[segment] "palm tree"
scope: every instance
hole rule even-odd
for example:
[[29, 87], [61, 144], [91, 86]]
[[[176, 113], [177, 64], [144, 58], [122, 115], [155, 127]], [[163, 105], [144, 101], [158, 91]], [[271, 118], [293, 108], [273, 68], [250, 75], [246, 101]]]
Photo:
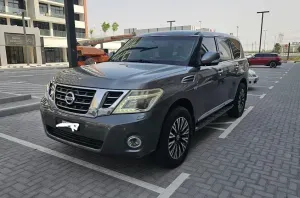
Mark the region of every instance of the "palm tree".
[[278, 53], [279, 54], [281, 50], [281, 45], [278, 43], [277, 42], [274, 46], [274, 52]]
[[297, 49], [297, 50], [300, 54], [300, 45]]
[[119, 24], [116, 22], [115, 21], [112, 25], [112, 28], [113, 34], [118, 30]]
[[89, 31], [91, 38], [93, 37], [94, 29], [90, 29]]

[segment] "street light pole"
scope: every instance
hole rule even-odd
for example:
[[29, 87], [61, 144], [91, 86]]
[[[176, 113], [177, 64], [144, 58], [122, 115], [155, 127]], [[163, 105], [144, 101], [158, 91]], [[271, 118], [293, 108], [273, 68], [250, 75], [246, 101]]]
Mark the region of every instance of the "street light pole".
[[239, 37], [239, 26], [237, 26], [237, 37]]
[[200, 29], [198, 30], [201, 30], [202, 21], [199, 21], [200, 25]]
[[264, 30], [265, 34], [264, 43], [264, 51], [266, 51], [266, 34], [267, 30]]
[[261, 45], [262, 37], [263, 25], [264, 15], [265, 13], [269, 13], [269, 11], [260, 11], [262, 12], [257, 12], [257, 14], [261, 14], [262, 15], [261, 22], [261, 26], [260, 37], [259, 52], [260, 54], [261, 50]]
[[67, 35], [68, 51], [68, 55], [69, 67], [76, 67], [77, 65], [77, 44], [75, 27], [74, 8], [74, 0], [64, 0], [65, 12], [66, 23]]
[[28, 45], [27, 40], [26, 25], [25, 17], [26, 9], [26, 2], [23, 0], [21, 1], [20, 2], [20, 7], [22, 10], [22, 23], [23, 27], [24, 43], [25, 49], [24, 51], [26, 59], [26, 62], [28, 66], [29, 64], [29, 60]]
[[174, 20], [170, 21], [166, 21], [169, 23], [170, 23], [170, 32], [172, 29], [172, 23], [176, 21]]

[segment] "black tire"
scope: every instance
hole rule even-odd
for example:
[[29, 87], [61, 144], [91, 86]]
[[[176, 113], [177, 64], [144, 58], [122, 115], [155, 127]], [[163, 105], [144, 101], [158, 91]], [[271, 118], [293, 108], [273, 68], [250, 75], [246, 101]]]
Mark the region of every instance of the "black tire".
[[[192, 117], [187, 109], [183, 107], [179, 106], [172, 109], [167, 115], [164, 121], [157, 149], [155, 154], [156, 156], [156, 162], [161, 166], [167, 168], [175, 168], [179, 166], [185, 159], [188, 153], [191, 141], [191, 134], [193, 134], [195, 127], [193, 123]], [[178, 133], [175, 132], [178, 131]]]
[[89, 65], [96, 64], [95, 60], [93, 58], [90, 58], [86, 59], [84, 63], [85, 65]]
[[231, 117], [236, 118], [240, 117], [243, 113], [245, 108], [245, 105], [247, 97], [247, 88], [245, 84], [246, 83], [240, 83], [237, 90], [235, 98], [233, 102], [233, 108], [228, 111], [228, 115]]
[[277, 67], [277, 63], [274, 61], [272, 61], [269, 63], [271, 69], [272, 68], [276, 68]]

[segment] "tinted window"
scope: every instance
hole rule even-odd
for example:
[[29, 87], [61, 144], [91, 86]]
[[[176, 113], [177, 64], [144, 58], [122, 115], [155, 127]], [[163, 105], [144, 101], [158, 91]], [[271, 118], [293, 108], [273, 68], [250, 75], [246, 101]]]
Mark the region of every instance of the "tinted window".
[[40, 13], [43, 14], [48, 13], [48, 6], [49, 5], [40, 3], [39, 6]]
[[213, 37], [203, 37], [202, 44], [200, 52], [200, 56], [202, 57], [205, 53], [209, 51], [212, 52], [217, 52], [215, 40]]
[[7, 25], [7, 19], [5, 18], [0, 18], [0, 24], [3, 25]]
[[188, 65], [189, 61], [195, 46], [198, 39], [197, 37], [168, 36], [167, 36], [157, 36], [153, 37], [136, 37], [130, 40], [123, 45], [111, 59], [111, 61], [124, 62], [147, 62], [168, 64], [181, 65]]
[[40, 29], [45, 29], [49, 30], [50, 28], [49, 23], [45, 22], [40, 22], [34, 21], [33, 23], [34, 27], [36, 27]]
[[232, 58], [232, 57], [230, 45], [230, 40], [226, 38], [217, 38], [217, 41], [219, 49], [220, 56], [222, 61], [231, 60]]
[[231, 47], [234, 60], [235, 59], [240, 59], [241, 57], [241, 46], [240, 42], [234, 39], [230, 38], [229, 41], [230, 39]]
[[259, 57], [259, 58], [264, 56], [262, 55], [264, 54], [256, 54], [255, 57]]

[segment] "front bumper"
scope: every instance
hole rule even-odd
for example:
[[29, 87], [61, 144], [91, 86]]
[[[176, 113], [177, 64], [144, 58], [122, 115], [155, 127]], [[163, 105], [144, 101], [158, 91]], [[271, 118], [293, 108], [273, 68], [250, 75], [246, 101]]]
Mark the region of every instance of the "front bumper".
[[249, 86], [256, 84], [258, 82], [259, 78], [260, 77], [257, 76], [253, 77], [249, 77], [248, 76]]
[[[163, 118], [163, 114], [159, 110], [159, 108], [155, 108], [151, 111], [146, 113], [128, 114], [113, 115], [97, 117], [94, 118], [75, 115], [63, 112], [53, 106], [47, 104], [47, 99], [43, 97], [40, 110], [44, 128], [48, 137], [66, 144], [107, 155], [129, 155], [133, 157], [142, 157], [154, 151], [159, 139]], [[142, 141], [142, 146], [136, 149], [131, 149], [127, 144], [127, 138], [133, 135], [138, 136]], [[68, 128], [58, 128], [55, 126], [63, 121], [74, 123], [79, 123], [79, 130], [73, 132]]]

